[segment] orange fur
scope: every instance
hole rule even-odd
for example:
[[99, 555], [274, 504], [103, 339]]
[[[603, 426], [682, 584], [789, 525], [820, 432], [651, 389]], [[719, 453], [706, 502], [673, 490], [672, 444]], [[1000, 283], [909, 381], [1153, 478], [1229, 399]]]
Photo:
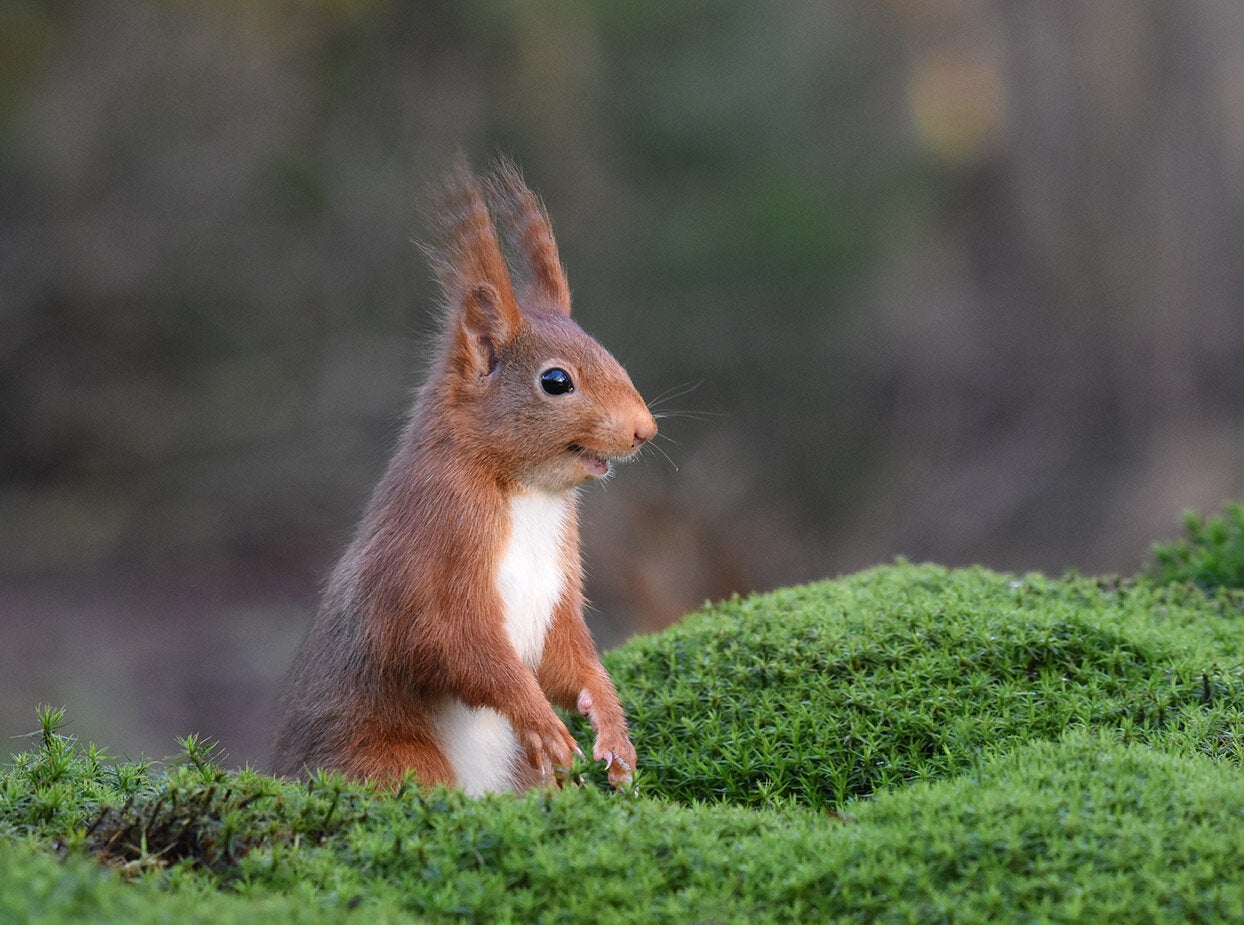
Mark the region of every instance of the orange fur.
[[[393, 781], [409, 770], [426, 783], [459, 782], [446, 736], [458, 734], [444, 720], [446, 705], [496, 711], [512, 730], [517, 752], [498, 778], [518, 790], [548, 780], [550, 768], [567, 766], [575, 743], [549, 703], [587, 712], [597, 736], [595, 757], [610, 762], [610, 780], [621, 785], [635, 763], [624, 714], [611, 681], [597, 657], [585, 624], [575, 488], [601, 474], [608, 461], [630, 455], [656, 432], [655, 422], [621, 366], [569, 318], [569, 294], [546, 213], [511, 165], [502, 164], [485, 186], [461, 160], [450, 171], [437, 207], [439, 245], [430, 253], [448, 307], [439, 348], [401, 440], [355, 537], [333, 573], [322, 606], [287, 681], [279, 713], [273, 770], [296, 775], [317, 767], [338, 769], [353, 777]], [[554, 554], [561, 592], [539, 628], [544, 643], [536, 665], [525, 664], [507, 632], [507, 605], [497, 582], [503, 554], [517, 531], [511, 502], [518, 494], [567, 499]], [[553, 367], [567, 371], [575, 386], [568, 394], [550, 394], [540, 386], [541, 373]], [[496, 212], [515, 255], [515, 288], [491, 214]]]

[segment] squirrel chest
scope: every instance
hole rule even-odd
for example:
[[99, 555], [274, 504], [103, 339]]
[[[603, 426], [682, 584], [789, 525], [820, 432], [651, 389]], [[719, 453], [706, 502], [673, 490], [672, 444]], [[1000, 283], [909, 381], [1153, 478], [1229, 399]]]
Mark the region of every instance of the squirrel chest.
[[[494, 581], [503, 609], [506, 633], [520, 659], [533, 670], [539, 665], [554, 610], [566, 587], [564, 529], [568, 508], [574, 501], [569, 494], [517, 492], [509, 500], [509, 536], [502, 548]], [[472, 708], [454, 698], [442, 705], [435, 718], [441, 746], [454, 769], [458, 784], [470, 795], [514, 789], [513, 769], [522, 749], [509, 721], [497, 711], [487, 707]]]
[[511, 496], [509, 507], [510, 534], [502, 554], [496, 576], [497, 590], [503, 604], [507, 634], [522, 661], [534, 670], [539, 665], [543, 651], [544, 639], [552, 620], [553, 610], [565, 588], [566, 579], [563, 537], [567, 507], [572, 502], [569, 494], [527, 493], [520, 492]]

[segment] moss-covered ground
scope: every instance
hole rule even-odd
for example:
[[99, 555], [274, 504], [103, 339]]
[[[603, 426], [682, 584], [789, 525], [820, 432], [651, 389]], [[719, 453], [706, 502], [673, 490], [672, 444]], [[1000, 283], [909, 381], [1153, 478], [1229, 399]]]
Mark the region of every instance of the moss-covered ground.
[[850, 577], [711, 606], [665, 633], [632, 641], [606, 658], [629, 709], [642, 766], [632, 793], [609, 792], [596, 767], [580, 766], [581, 787], [480, 800], [410, 785], [394, 796], [323, 776], [305, 785], [217, 767], [204, 743], [188, 738], [181, 761], [165, 768], [113, 761], [66, 736], [58, 713], [46, 712], [31, 748], [0, 771], [0, 921], [382, 922], [1215, 921], [1244, 920], [1244, 595], [1216, 561], [1237, 554], [1230, 534], [1203, 523], [1183, 545], [1159, 549], [1154, 572], [1128, 580], [1018, 576], [899, 563]]

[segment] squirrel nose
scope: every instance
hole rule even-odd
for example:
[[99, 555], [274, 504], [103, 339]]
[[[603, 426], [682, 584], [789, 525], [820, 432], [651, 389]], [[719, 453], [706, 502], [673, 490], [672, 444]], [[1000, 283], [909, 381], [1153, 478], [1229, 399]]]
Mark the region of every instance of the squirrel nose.
[[651, 415], [647, 415], [645, 420], [638, 422], [635, 426], [632, 447], [637, 448], [645, 443], [656, 435], [658, 429], [655, 421]]

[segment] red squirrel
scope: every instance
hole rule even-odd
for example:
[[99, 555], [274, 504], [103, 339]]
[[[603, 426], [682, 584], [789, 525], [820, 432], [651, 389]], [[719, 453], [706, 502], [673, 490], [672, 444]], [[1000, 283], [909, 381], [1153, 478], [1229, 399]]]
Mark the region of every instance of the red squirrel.
[[637, 758], [615, 687], [599, 659], [583, 617], [584, 602], [576, 488], [609, 475], [613, 462], [630, 457], [657, 433], [657, 423], [621, 365], [570, 318], [570, 295], [547, 213], [513, 166], [504, 161], [481, 181], [461, 158], [448, 174], [435, 211], [436, 243], [427, 249], [447, 305], [436, 353], [396, 450], [350, 546], [332, 573], [318, 615], [289, 674], [279, 709], [273, 771], [293, 777], [320, 767], [392, 784], [408, 771], [425, 784], [455, 784], [471, 794], [524, 789], [558, 780], [578, 746], [551, 704], [588, 715], [595, 737], [593, 759], [607, 763], [609, 782], [620, 787], [630, 782]]

